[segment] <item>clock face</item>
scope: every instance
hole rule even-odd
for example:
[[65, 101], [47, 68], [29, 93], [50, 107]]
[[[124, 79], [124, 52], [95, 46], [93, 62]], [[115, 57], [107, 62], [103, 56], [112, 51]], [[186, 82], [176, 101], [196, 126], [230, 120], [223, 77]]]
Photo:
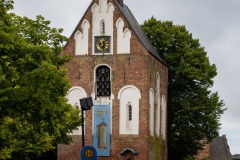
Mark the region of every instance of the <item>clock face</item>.
[[110, 53], [110, 36], [98, 36], [100, 37], [95, 37], [95, 52], [98, 53]]

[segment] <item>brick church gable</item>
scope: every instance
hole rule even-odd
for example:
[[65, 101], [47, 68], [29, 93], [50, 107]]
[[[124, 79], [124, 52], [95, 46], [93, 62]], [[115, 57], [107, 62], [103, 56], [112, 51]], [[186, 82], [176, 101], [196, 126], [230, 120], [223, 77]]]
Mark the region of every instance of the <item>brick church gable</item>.
[[[61, 54], [69, 54], [73, 59], [64, 66], [67, 70], [68, 77], [72, 86], [67, 95], [68, 103], [75, 107], [80, 108], [79, 99], [86, 97], [92, 97], [94, 105], [91, 110], [85, 112], [85, 144], [90, 145], [95, 147], [97, 151], [99, 160], [109, 160], [114, 159], [125, 160], [129, 159], [134, 160], [153, 160], [151, 159], [163, 160], [167, 160], [167, 99], [168, 69], [166, 64], [156, 51], [143, 31], [128, 7], [123, 2], [123, 0], [93, 0], [89, 6], [70, 37]], [[68, 134], [74, 139], [70, 145], [58, 144], [58, 160], [70, 160], [79, 159], [81, 148], [81, 132], [82, 128], [80, 125], [76, 130]]]

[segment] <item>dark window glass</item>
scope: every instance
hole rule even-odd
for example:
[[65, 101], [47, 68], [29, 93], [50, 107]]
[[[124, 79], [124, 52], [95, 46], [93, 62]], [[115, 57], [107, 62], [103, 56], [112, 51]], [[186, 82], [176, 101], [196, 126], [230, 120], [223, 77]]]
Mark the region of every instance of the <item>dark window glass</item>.
[[105, 34], [105, 22], [103, 20], [102, 25], [102, 33]]
[[133, 120], [132, 119], [132, 106], [130, 104], [128, 107], [129, 117], [129, 121]]
[[110, 73], [110, 69], [106, 66], [102, 66], [98, 68], [97, 68], [96, 72], [96, 76], [97, 90], [97, 96], [110, 96], [111, 94], [111, 88]]
[[101, 27], [100, 32], [103, 34], [105, 34], [105, 23], [103, 19], [100, 24]]

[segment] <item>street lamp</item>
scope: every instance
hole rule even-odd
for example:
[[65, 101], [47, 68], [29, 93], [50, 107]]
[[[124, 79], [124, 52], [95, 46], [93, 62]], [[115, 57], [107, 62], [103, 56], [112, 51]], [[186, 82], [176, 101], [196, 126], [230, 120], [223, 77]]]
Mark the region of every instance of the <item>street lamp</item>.
[[86, 146], [85, 145], [84, 134], [84, 111], [86, 110], [90, 110], [93, 105], [92, 97], [87, 97], [89, 98], [84, 98], [80, 99], [81, 110], [82, 120], [82, 147]]

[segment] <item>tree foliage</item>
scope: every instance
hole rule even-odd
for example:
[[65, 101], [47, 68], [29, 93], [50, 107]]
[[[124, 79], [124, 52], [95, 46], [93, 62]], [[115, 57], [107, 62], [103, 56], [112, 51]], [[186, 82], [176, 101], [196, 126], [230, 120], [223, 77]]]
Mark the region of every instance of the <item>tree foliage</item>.
[[7, 11], [13, 8], [13, 0], [0, 0], [0, 159], [30, 159], [39, 156], [43, 153], [53, 149], [60, 143], [68, 143], [71, 139], [67, 134], [80, 125], [79, 110], [74, 108], [68, 104], [65, 96], [70, 86], [68, 79], [66, 77], [66, 71], [61, 68], [62, 64], [66, 63], [69, 59], [68, 57], [62, 57], [57, 54], [61, 51], [62, 44], [68, 39], [61, 35], [62, 29], [49, 28], [50, 21], [46, 21], [42, 16], [37, 16], [36, 20], [32, 20], [26, 17], [21, 17]]
[[206, 138], [210, 141], [218, 135], [220, 125], [219, 120], [225, 109], [223, 109], [223, 101], [219, 99], [218, 93], [210, 91], [210, 89], [213, 85], [213, 79], [217, 74], [215, 65], [210, 63], [204, 48], [200, 45], [199, 40], [193, 38], [191, 34], [186, 30], [185, 26], [175, 25], [170, 21], [164, 21], [166, 22], [158, 21], [153, 17], [143, 23], [142, 27], [155, 48], [167, 63], [169, 68], [168, 106], [168, 156], [169, 160], [181, 160], [187, 157], [195, 155], [202, 146], [200, 140]]

